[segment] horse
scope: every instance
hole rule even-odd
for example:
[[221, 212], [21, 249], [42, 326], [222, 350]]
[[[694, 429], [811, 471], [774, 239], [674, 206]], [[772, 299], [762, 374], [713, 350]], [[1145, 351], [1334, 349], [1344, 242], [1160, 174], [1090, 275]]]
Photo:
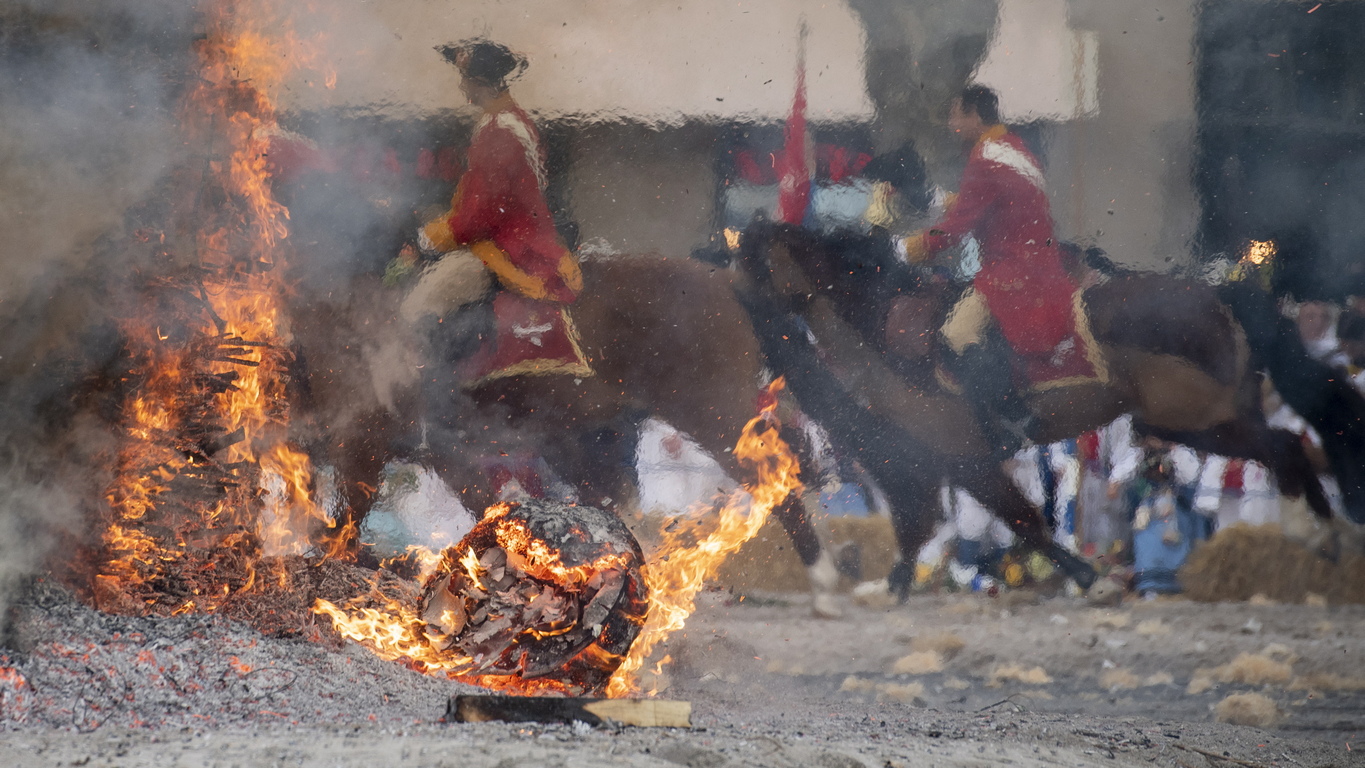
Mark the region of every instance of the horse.
[[[898, 509], [928, 508], [939, 477], [946, 477], [994, 509], [1025, 544], [1045, 551], [1074, 577], [1077, 565], [1058, 555], [1031, 506], [998, 469], [969, 404], [938, 381], [934, 366], [937, 330], [954, 298], [949, 287], [921, 279], [876, 239], [852, 234], [824, 235], [793, 226], [758, 222], [743, 232], [739, 262], [748, 279], [743, 298], [771, 367], [785, 377], [804, 410], [827, 427], [842, 447], [860, 457]], [[1043, 443], [1071, 437], [1131, 411], [1138, 433], [1183, 443], [1200, 450], [1261, 461], [1276, 474], [1287, 494], [1304, 494], [1315, 514], [1330, 515], [1330, 506], [1297, 435], [1267, 427], [1260, 406], [1260, 375], [1253, 351], [1265, 362], [1288, 401], [1320, 429], [1341, 430], [1343, 436], [1327, 444], [1353, 518], [1363, 514], [1359, 461], [1365, 400], [1335, 385], [1332, 376], [1292, 354], [1292, 345], [1264, 300], [1237, 288], [1222, 293], [1210, 286], [1158, 275], [1126, 274], [1088, 289], [1080, 299], [1096, 345], [1104, 355], [1109, 380], [1033, 392], [1027, 396], [1042, 425], [1036, 440]], [[899, 514], [896, 529], [905, 566], [932, 534], [933, 517]], [[904, 596], [908, 575], [904, 567], [891, 579]], [[907, 480], [905, 467], [912, 456], [915, 479]]]
[[[732, 456], [743, 425], [753, 416], [766, 365], [745, 312], [735, 297], [735, 273], [695, 260], [648, 256], [617, 256], [584, 264], [584, 290], [570, 309], [592, 375], [511, 376], [465, 391], [455, 371], [455, 361], [468, 356], [491, 330], [486, 307], [492, 288], [486, 271], [454, 262], [459, 271], [433, 311], [413, 311], [422, 282], [405, 294], [381, 287], [376, 277], [357, 280], [342, 303], [302, 308], [293, 325], [308, 371], [313, 452], [335, 468], [345, 518], [358, 525], [368, 511], [384, 465], [398, 455], [415, 456], [432, 468], [474, 510], [496, 502], [500, 483], [480, 466], [480, 458], [529, 452], [540, 455], [585, 504], [617, 509], [633, 484], [634, 453], [641, 423], [648, 417], [660, 418], [692, 438], [735, 480], [749, 480]], [[774, 511], [810, 573], [815, 615], [832, 617], [841, 613], [833, 593], [838, 577], [831, 555], [822, 548], [796, 494]], [[417, 357], [405, 342], [422, 338], [426, 349]], [[795, 430], [784, 428], [784, 436], [792, 443]]]

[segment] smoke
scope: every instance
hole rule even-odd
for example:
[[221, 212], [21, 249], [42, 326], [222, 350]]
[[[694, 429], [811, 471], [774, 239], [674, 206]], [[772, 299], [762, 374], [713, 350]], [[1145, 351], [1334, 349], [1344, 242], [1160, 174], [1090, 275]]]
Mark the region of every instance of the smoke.
[[22, 589], [28, 577], [44, 565], [47, 554], [58, 540], [57, 532], [78, 520], [78, 507], [72, 495], [63, 489], [30, 481], [16, 466], [0, 471], [0, 640], [5, 637], [12, 597]]
[[912, 139], [938, 176], [950, 179], [949, 169], [961, 148], [942, 129], [950, 101], [967, 83], [986, 51], [997, 22], [999, 3], [995, 0], [936, 0], [913, 3], [892, 3], [881, 0], [850, 0], [849, 5], [862, 21], [867, 34], [866, 85], [877, 108], [879, 150], [888, 151]]
[[54, 542], [78, 528], [83, 503], [99, 499], [101, 471], [95, 457], [107, 444], [108, 431], [93, 425], [76, 400], [82, 383], [117, 351], [111, 321], [133, 263], [103, 245], [122, 232], [127, 210], [145, 199], [178, 158], [173, 109], [193, 31], [190, 13], [182, 3], [121, 0], [93, 4], [63, 0], [10, 3], [0, 9], [0, 153], [0, 268], [0, 404], [0, 621], [15, 587], [44, 563]]
[[178, 40], [187, 52], [191, 28], [173, 3], [124, 2], [102, 3], [95, 12], [67, 2], [22, 3], [0, 13], [5, 31], [0, 39], [0, 97], [7, 107], [0, 113], [0, 227], [7, 233], [0, 245], [0, 264], [8, 278], [0, 288], [0, 307], [15, 305], [45, 282], [83, 269], [92, 257], [94, 241], [120, 226], [126, 208], [142, 199], [175, 160], [176, 136], [172, 111], [174, 85], [164, 47]]
[[[52, 545], [92, 542], [99, 533], [84, 522], [103, 505], [117, 438], [120, 366], [126, 360], [118, 322], [137, 312], [155, 244], [139, 247], [140, 231], [172, 230], [195, 215], [168, 190], [184, 188], [183, 175], [214, 159], [188, 142], [180, 121], [184, 96], [199, 82], [195, 41], [207, 30], [200, 3], [171, 0], [24, 0], [0, 6], [0, 185], [0, 319], [0, 610], [9, 603], [15, 586], [62, 555]], [[424, 125], [396, 124], [380, 111], [321, 111], [284, 113], [285, 125], [333, 152], [330, 167], [281, 180], [276, 189], [294, 214], [281, 256], [291, 267], [286, 279], [294, 290], [292, 329], [313, 392], [311, 420], [302, 397], [295, 407], [299, 441], [342, 445], [368, 413], [382, 408], [371, 374], [416, 365], [381, 357], [401, 330], [383, 320], [398, 292], [378, 287], [377, 275], [415, 224], [412, 201], [449, 195], [448, 181], [394, 185], [382, 148], [396, 135], [407, 156], [431, 144]], [[284, 21], [308, 20], [307, 2], [269, 3]], [[194, 258], [182, 245], [166, 244], [183, 262]], [[362, 274], [376, 278], [357, 291], [353, 284]], [[244, 14], [263, 10], [245, 1], [237, 10]], [[296, 30], [302, 44], [314, 30]], [[322, 74], [309, 71], [319, 90]], [[462, 131], [444, 130], [448, 141]]]

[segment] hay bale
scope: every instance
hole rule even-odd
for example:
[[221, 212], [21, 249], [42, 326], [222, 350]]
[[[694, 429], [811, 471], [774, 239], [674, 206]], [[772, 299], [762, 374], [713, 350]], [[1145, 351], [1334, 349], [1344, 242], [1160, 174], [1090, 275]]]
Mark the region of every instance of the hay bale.
[[898, 659], [893, 665], [892, 670], [893, 674], [921, 675], [934, 673], [942, 671], [944, 664], [944, 658], [936, 651], [916, 651]]
[[1174, 683], [1174, 676], [1167, 672], [1157, 672], [1147, 677], [1144, 681], [1143, 686], [1156, 686], [1169, 685]]
[[843, 680], [839, 689], [841, 692], [858, 693], [870, 693], [875, 691], [877, 686], [876, 682], [870, 679], [862, 678], [853, 675], [849, 675]]
[[[770, 518], [755, 537], [721, 566], [716, 581], [721, 586], [739, 591], [800, 593], [810, 590], [808, 577], [785, 532], [776, 519]], [[857, 545], [861, 554], [863, 579], [872, 581], [883, 579], [889, 574], [897, 552], [895, 536], [889, 518], [880, 516], [858, 517], [825, 517], [815, 520], [823, 541], [835, 548], [847, 543]], [[851, 589], [853, 584], [841, 585]]]
[[908, 683], [902, 684], [890, 683], [876, 685], [877, 701], [882, 702], [889, 700], [920, 706], [924, 704], [922, 697], [925, 690], [923, 685], [919, 683]]
[[1142, 684], [1142, 679], [1130, 671], [1120, 668], [1105, 670], [1100, 676], [1099, 681], [1100, 686], [1106, 690], [1112, 692], [1137, 688]]
[[1027, 668], [1019, 664], [1011, 663], [997, 665], [991, 672], [987, 683], [988, 687], [1000, 687], [1007, 682], [1016, 682], [1035, 685], [1043, 685], [1053, 682], [1049, 674], [1040, 666]]
[[1244, 653], [1240, 654], [1227, 664], [1215, 669], [1214, 678], [1225, 683], [1242, 683], [1252, 685], [1275, 685], [1287, 683], [1292, 678], [1292, 667], [1289, 663], [1261, 654]]
[[1171, 628], [1159, 618], [1142, 621], [1138, 624], [1135, 631], [1140, 635], [1147, 637], [1152, 637], [1170, 634]]
[[965, 641], [957, 635], [950, 632], [944, 632], [929, 635], [917, 636], [911, 640], [911, 649], [918, 652], [932, 652], [938, 654], [946, 661], [951, 660], [959, 654], [965, 646]]
[[1256, 693], [1242, 693], [1229, 695], [1215, 706], [1215, 718], [1217, 722], [1263, 728], [1274, 727], [1282, 718], [1282, 714], [1274, 702], [1266, 696]]
[[1268, 646], [1259, 654], [1242, 653], [1226, 664], [1217, 667], [1196, 669], [1187, 688], [1187, 694], [1196, 695], [1207, 690], [1216, 683], [1238, 683], [1250, 685], [1283, 685], [1289, 682], [1293, 674], [1292, 665], [1298, 658], [1287, 646], [1276, 643]]
[[1240, 524], [1220, 530], [1212, 539], [1197, 546], [1180, 571], [1180, 579], [1188, 598], [1204, 602], [1249, 600], [1257, 594], [1281, 603], [1303, 603], [1311, 593], [1331, 603], [1365, 603], [1365, 558], [1357, 554], [1345, 554], [1335, 564], [1289, 538], [1276, 526], [1251, 526]]
[[1295, 678], [1288, 686], [1288, 690], [1331, 691], [1358, 691], [1365, 690], [1365, 677], [1350, 677], [1331, 672], [1318, 672]]

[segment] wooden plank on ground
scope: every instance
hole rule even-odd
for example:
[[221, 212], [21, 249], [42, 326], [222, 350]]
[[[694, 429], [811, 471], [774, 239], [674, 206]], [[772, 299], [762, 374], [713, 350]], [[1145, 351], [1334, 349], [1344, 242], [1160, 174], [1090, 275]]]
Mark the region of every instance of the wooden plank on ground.
[[571, 722], [576, 720], [600, 726], [608, 721], [626, 725], [646, 727], [690, 727], [691, 702], [673, 700], [527, 697], [498, 695], [460, 695], [449, 700], [446, 718], [447, 722]]

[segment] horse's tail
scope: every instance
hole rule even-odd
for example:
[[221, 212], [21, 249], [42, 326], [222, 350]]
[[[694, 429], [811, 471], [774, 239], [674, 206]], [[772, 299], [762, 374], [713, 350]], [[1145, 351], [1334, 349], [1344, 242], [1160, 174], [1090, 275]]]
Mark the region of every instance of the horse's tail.
[[1315, 429], [1321, 438], [1332, 470], [1341, 488], [1344, 511], [1353, 522], [1365, 524], [1365, 399], [1349, 382], [1344, 374], [1311, 357], [1302, 343], [1294, 325], [1276, 311], [1272, 296], [1246, 283], [1234, 283], [1221, 287], [1219, 294], [1243, 328], [1256, 365], [1265, 369], [1283, 399]]

